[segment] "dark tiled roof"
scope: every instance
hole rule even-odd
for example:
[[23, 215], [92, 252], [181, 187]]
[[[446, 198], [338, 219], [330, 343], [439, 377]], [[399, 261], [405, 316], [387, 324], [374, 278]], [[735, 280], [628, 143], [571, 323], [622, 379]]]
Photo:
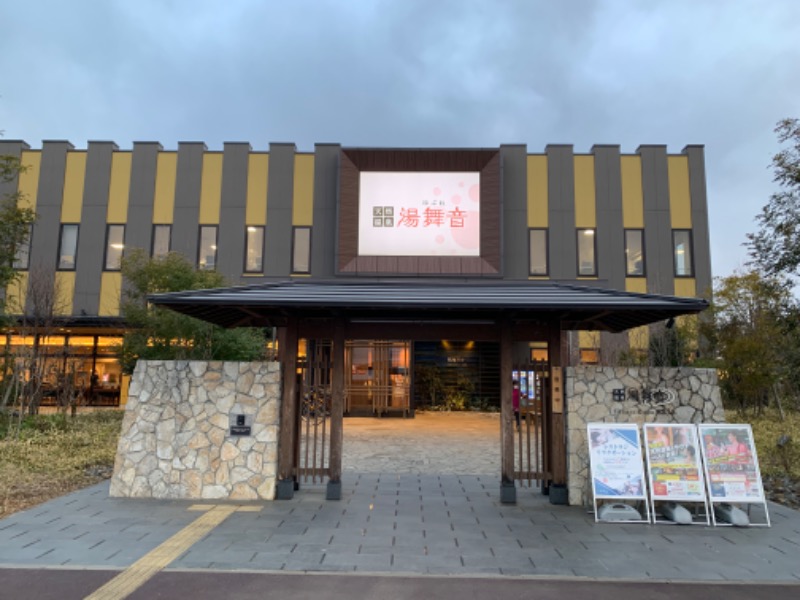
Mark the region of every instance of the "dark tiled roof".
[[560, 321], [562, 329], [619, 331], [685, 314], [699, 313], [709, 305], [701, 299], [635, 293], [548, 282], [484, 282], [474, 283], [410, 282], [297, 281], [293, 280], [238, 287], [190, 291], [150, 296], [150, 302], [226, 327], [278, 325], [289, 316], [308, 318], [343, 317], [347, 319], [391, 322], [405, 319], [447, 321], [506, 317], [518, 320]]

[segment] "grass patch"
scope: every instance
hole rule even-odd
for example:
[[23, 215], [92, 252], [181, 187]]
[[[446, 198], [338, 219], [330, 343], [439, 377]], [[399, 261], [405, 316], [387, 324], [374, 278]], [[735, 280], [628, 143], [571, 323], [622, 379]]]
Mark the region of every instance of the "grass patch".
[[775, 410], [766, 412], [763, 416], [757, 417], [729, 412], [726, 419], [732, 423], [750, 423], [752, 427], [761, 471], [764, 476], [787, 477], [796, 480], [800, 480], [800, 412], [794, 411], [786, 411], [786, 420], [781, 420], [779, 413]]
[[0, 435], [5, 436], [0, 442], [0, 518], [7, 515], [69, 492], [90, 485], [110, 476], [113, 467], [121, 425], [123, 411], [99, 411], [70, 417], [59, 414], [34, 416], [25, 419], [15, 440], [7, 435], [9, 424], [7, 420], [0, 421]]

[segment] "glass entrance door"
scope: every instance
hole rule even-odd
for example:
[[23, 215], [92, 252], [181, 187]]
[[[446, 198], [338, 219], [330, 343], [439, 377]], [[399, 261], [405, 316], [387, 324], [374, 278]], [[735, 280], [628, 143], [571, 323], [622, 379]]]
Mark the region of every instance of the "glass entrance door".
[[351, 415], [372, 415], [379, 416], [392, 412], [401, 412], [404, 416], [408, 416], [410, 408], [409, 364], [410, 350], [410, 342], [398, 341], [354, 340], [346, 343], [345, 352], [346, 381], [345, 398], [345, 413]]

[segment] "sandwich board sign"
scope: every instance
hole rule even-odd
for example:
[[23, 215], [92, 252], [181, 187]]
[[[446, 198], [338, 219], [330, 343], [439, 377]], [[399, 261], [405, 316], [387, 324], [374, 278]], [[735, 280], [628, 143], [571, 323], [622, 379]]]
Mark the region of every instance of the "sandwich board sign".
[[[679, 502], [704, 503], [705, 526], [709, 524], [709, 507], [706, 494], [697, 430], [694, 424], [670, 424], [656, 423], [644, 425], [644, 438], [653, 522], [657, 522], [656, 515], [656, 502]], [[666, 507], [671, 505], [663, 504], [662, 508]]]
[[769, 518], [751, 426], [747, 424], [700, 424], [698, 427], [705, 470], [709, 499], [712, 504], [762, 504], [766, 515], [766, 526], [770, 526]]
[[[591, 478], [595, 513], [595, 519], [598, 520], [598, 500], [628, 500], [643, 501], [647, 506], [647, 498], [644, 483], [644, 474], [639, 429], [636, 424], [613, 423], [589, 423], [587, 427], [588, 435]], [[631, 522], [649, 522], [649, 512], [646, 521], [640, 518], [622, 519]]]

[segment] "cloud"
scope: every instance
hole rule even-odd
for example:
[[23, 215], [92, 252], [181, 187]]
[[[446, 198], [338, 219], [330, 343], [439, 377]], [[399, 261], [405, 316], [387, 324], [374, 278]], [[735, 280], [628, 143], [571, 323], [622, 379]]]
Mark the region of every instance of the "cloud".
[[88, 139], [110, 139], [127, 148], [134, 140], [159, 140], [169, 149], [182, 140], [202, 140], [215, 149], [225, 141], [250, 141], [256, 149], [265, 149], [270, 141], [290, 141], [309, 151], [317, 141], [370, 146], [496, 146], [502, 143], [526, 143], [531, 152], [542, 152], [547, 143], [571, 143], [581, 153], [598, 143], [620, 143], [624, 152], [633, 152], [641, 144], [660, 143], [677, 153], [687, 144], [705, 144], [715, 274], [726, 274], [745, 258], [741, 245], [755, 215], [774, 187], [767, 167], [777, 145], [771, 130], [778, 118], [796, 115], [800, 83], [794, 71], [800, 59], [795, 28], [800, 19], [800, 4], [791, 0], [756, 1], [575, 1], [562, 3], [539, 1], [413, 0], [344, 2], [337, 0], [194, 2], [144, 0], [103, 2], [39, 0], [4, 9], [0, 56], [5, 57], [0, 95], [0, 124], [8, 138], [22, 138], [37, 147], [42, 139], [69, 139], [80, 148]]

